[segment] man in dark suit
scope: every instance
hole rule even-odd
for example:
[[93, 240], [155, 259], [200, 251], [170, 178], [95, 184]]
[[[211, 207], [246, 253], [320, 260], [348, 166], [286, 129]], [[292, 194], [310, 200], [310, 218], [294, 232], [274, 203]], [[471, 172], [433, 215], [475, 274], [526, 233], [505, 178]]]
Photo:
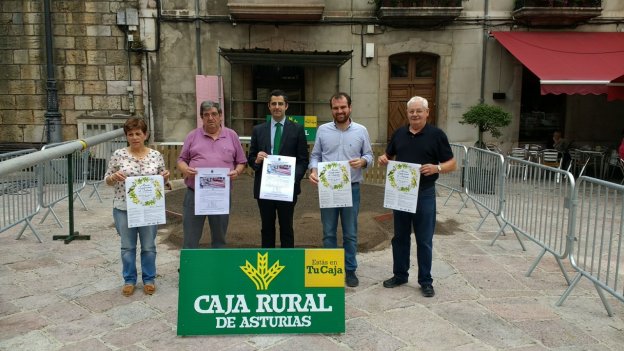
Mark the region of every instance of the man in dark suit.
[[[288, 120], [286, 113], [288, 106], [288, 98], [283, 90], [275, 90], [270, 93], [268, 105], [272, 117], [270, 121], [257, 125], [253, 129], [248, 158], [248, 164], [255, 170], [254, 187], [254, 198], [257, 199], [262, 224], [261, 235], [261, 243], [263, 248], [274, 248], [276, 244], [276, 229], [275, 222], [277, 217], [279, 221], [281, 248], [294, 248], [294, 237], [293, 222], [294, 208], [297, 201], [297, 195], [301, 192], [300, 183], [307, 169], [309, 160], [306, 138], [303, 126]], [[270, 155], [277, 155], [296, 157], [295, 178], [293, 197], [293, 202], [261, 199], [259, 195], [262, 177], [263, 160]]]

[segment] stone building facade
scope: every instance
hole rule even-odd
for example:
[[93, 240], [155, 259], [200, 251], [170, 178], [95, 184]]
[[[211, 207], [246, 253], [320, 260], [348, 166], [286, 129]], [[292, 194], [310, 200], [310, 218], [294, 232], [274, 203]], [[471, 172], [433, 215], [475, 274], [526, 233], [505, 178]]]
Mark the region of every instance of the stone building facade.
[[[59, 111], [62, 115], [62, 135], [64, 140], [78, 138], [77, 119], [84, 116], [107, 117], [114, 115], [131, 115], [130, 102], [134, 103], [134, 113], [140, 115], [144, 113], [141, 56], [134, 53], [128, 55], [126, 37], [117, 25], [117, 11], [128, 6], [138, 6], [138, 1], [50, 1], [53, 46], [54, 76], [57, 82]], [[13, 1], [1, 1], [0, 6], [0, 32], [2, 36], [0, 50], [0, 118], [1, 122], [0, 139], [5, 142], [46, 142], [45, 115], [47, 104], [46, 82], [49, 78], [47, 72], [44, 15], [44, 1]], [[131, 99], [128, 91], [129, 84], [134, 90]]]
[[[384, 143], [396, 125], [404, 122], [404, 102], [412, 95], [424, 95], [431, 100], [432, 122], [446, 130], [452, 141], [473, 144], [477, 134], [473, 127], [458, 123], [466, 109], [479, 102], [496, 104], [513, 113], [513, 122], [495, 142], [505, 149], [522, 142], [543, 142], [544, 135], [525, 134], [529, 98], [527, 86], [532, 74], [490, 34], [496, 31], [620, 32], [624, 29], [624, 3], [618, 0], [578, 1], [576, 6], [560, 0], [562, 8], [550, 8], [547, 1], [482, 0], [410, 1], [407, 8], [400, 1], [370, 0], [335, 1], [319, 0], [295, 0], [285, 3], [263, 0], [207, 0], [55, 1], [51, 2], [53, 54], [64, 140], [85, 136], [85, 125], [107, 126], [89, 131], [94, 133], [116, 125], [132, 114], [148, 119], [153, 141], [178, 142], [196, 125], [196, 75], [218, 76], [223, 85], [216, 87], [223, 98], [226, 124], [243, 136], [250, 135], [252, 126], [264, 119], [266, 92], [272, 88], [284, 88], [291, 93], [291, 111], [297, 114], [318, 116], [319, 124], [332, 118], [326, 101], [336, 90], [347, 91], [353, 98], [353, 118], [367, 126], [374, 142]], [[3, 0], [0, 4], [0, 120], [0, 140], [7, 142], [45, 142], [46, 85], [47, 75], [43, 1]], [[624, 105], [600, 95], [570, 95], [546, 98], [534, 107], [574, 139], [605, 142], [618, 139], [622, 129], [621, 114]], [[132, 16], [135, 10], [139, 21], [135, 28], [119, 24], [119, 12]], [[600, 119], [593, 120], [601, 134], [584, 128], [585, 119], [600, 110]]]

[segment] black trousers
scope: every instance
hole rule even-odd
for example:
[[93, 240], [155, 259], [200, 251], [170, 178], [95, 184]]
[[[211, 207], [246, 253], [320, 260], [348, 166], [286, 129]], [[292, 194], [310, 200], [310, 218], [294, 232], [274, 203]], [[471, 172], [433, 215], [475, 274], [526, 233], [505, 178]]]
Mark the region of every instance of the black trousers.
[[262, 248], [276, 248], [276, 218], [278, 219], [280, 232], [280, 243], [282, 248], [294, 248], [293, 214], [297, 199], [294, 195], [293, 202], [257, 199], [262, 224], [261, 235], [261, 242]]

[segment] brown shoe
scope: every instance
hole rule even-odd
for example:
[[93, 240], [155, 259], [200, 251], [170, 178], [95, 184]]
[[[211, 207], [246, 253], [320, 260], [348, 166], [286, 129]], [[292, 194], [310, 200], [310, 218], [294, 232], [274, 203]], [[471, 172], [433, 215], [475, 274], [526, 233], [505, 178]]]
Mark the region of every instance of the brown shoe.
[[153, 295], [156, 289], [156, 288], [154, 284], [145, 284], [143, 288], [144, 293], [148, 295]]
[[135, 287], [136, 286], [129, 284], [127, 284], [123, 286], [122, 291], [123, 296], [127, 296], [126, 297], [130, 296], [134, 293]]

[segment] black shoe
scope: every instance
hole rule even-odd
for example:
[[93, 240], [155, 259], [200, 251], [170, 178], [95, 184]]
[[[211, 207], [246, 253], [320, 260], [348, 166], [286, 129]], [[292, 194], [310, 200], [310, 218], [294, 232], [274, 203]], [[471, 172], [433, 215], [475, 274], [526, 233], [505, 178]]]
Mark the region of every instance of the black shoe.
[[359, 284], [359, 280], [355, 273], [355, 271], [347, 271], [346, 274], [346, 285], [349, 287], [357, 287]]
[[393, 278], [388, 279], [383, 282], [383, 286], [386, 288], [393, 288], [404, 284], [407, 283], [408, 280], [406, 279], [402, 279], [395, 276], [391, 277]]
[[434, 297], [435, 293], [435, 291], [432, 285], [430, 284], [426, 284], [421, 286], [422, 294], [425, 297]]

